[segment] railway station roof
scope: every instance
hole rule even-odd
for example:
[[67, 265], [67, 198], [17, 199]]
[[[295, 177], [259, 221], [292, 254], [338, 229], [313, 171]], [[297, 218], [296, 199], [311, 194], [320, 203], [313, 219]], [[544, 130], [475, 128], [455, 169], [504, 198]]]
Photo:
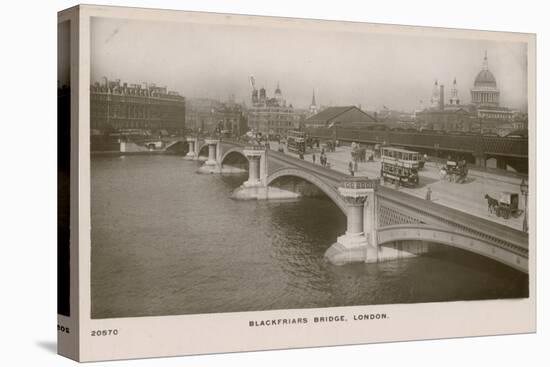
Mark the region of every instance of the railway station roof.
[[333, 124], [362, 123], [375, 123], [376, 121], [373, 117], [355, 106], [337, 106], [333, 107], [329, 107], [314, 115], [305, 120], [306, 125], [327, 126]]

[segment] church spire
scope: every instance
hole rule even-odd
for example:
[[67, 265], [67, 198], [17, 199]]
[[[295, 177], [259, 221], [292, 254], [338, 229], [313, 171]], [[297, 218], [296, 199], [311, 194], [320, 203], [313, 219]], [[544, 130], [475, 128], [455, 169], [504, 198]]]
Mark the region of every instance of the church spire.
[[279, 80], [277, 83], [276, 91], [275, 89], [275, 94], [282, 94], [279, 83]]
[[309, 108], [309, 111], [310, 115], [314, 115], [318, 113], [319, 112], [318, 108], [316, 104], [315, 93], [314, 89], [313, 88], [312, 100], [311, 104]]

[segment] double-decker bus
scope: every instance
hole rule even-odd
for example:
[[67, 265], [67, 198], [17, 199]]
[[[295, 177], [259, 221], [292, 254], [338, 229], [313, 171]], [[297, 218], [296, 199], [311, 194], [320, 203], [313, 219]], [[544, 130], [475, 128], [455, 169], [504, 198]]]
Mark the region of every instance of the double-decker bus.
[[305, 153], [306, 145], [305, 146], [306, 139], [305, 132], [294, 130], [289, 130], [287, 133], [287, 150], [296, 153]]
[[420, 154], [416, 152], [394, 147], [381, 147], [381, 157], [382, 161], [381, 168], [381, 176], [384, 182], [389, 181], [393, 183], [397, 182], [401, 185], [406, 186], [414, 186], [418, 185], [419, 181], [418, 171], [420, 167]]

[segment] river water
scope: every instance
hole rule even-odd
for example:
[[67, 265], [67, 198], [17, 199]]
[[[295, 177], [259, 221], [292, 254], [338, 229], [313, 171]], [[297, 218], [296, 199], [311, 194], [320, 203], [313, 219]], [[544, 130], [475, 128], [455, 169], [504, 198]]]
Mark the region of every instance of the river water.
[[117, 157], [92, 157], [92, 318], [151, 316], [339, 306], [526, 297], [528, 293], [528, 276], [478, 255], [440, 245], [431, 245], [438, 250], [419, 257], [374, 264], [355, 263], [339, 267], [326, 263], [323, 254], [346, 228], [345, 216], [328, 198], [305, 198], [293, 201], [238, 201], [230, 199], [230, 193], [245, 180], [246, 176], [199, 175], [195, 173], [199, 163], [167, 155]]

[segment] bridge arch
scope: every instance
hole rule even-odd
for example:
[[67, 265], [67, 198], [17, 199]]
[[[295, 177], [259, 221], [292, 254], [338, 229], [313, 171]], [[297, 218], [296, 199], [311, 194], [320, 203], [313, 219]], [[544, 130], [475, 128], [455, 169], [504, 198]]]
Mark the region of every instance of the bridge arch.
[[421, 240], [457, 248], [478, 254], [489, 258], [526, 273], [528, 272], [528, 258], [522, 253], [520, 249], [505, 248], [499, 245], [485, 241], [480, 238], [448, 229], [422, 224], [408, 224], [404, 225], [394, 225], [382, 227], [377, 230], [377, 237], [378, 245], [383, 245], [394, 241], [417, 240]]
[[306, 181], [317, 187], [319, 189], [331, 199], [346, 216], [348, 212], [347, 204], [337, 191], [336, 188], [327, 183], [321, 178], [311, 173], [295, 168], [286, 167], [277, 170], [271, 173], [267, 178], [266, 186], [269, 186], [278, 179], [282, 177], [296, 177]]
[[242, 148], [240, 147], [234, 147], [225, 151], [221, 159], [221, 162], [222, 166], [225, 162], [226, 164], [226, 159], [231, 155], [239, 155], [243, 158], [248, 162], [248, 159], [244, 153]]
[[199, 147], [198, 152], [198, 156], [208, 156], [208, 144], [204, 143]]

